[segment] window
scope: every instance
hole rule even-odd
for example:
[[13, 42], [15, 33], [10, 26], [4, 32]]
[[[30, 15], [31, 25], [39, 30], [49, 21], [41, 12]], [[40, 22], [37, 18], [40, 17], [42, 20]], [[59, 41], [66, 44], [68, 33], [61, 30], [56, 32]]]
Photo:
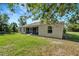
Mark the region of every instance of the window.
[[52, 26], [48, 26], [48, 33], [52, 33]]

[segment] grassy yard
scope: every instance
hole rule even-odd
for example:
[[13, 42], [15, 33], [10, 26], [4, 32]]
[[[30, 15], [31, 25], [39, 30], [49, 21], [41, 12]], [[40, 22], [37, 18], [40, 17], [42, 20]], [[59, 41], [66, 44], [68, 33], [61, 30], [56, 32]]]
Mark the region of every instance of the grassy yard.
[[50, 55], [79, 55], [79, 43], [77, 42], [66, 40], [57, 39], [49, 38], [42, 37], [29, 35], [16, 33], [14, 34], [8, 34], [0, 35], [0, 55], [5, 55], [3, 56], [7, 55], [6, 56], [10, 55], [13, 56], [17, 56], [21, 55], [26, 56], [28, 55], [31, 56], [29, 55], [33, 56], [31, 55], [36, 56], [40, 56], [38, 55], [42, 56], [45, 55], [43, 56]]
[[68, 37], [69, 35], [69, 40], [79, 42], [79, 32], [67, 32]]

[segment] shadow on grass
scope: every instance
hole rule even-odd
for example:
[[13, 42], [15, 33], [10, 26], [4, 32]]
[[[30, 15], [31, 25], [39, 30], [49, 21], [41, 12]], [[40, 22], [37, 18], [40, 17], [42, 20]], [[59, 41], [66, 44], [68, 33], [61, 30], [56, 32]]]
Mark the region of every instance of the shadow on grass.
[[71, 34], [67, 33], [66, 36], [67, 36], [66, 40], [75, 41], [75, 42], [79, 42], [79, 35], [73, 34]]
[[6, 34], [8, 34], [12, 35], [18, 33], [16, 32], [12, 32], [10, 33], [0, 33], [0, 36], [2, 36]]

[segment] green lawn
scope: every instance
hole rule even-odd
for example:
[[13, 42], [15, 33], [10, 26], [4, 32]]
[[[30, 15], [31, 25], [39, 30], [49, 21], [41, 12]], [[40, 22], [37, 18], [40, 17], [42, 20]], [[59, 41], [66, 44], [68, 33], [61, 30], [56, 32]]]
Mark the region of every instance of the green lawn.
[[[39, 47], [39, 50], [42, 46], [46, 46], [49, 42], [46, 40], [39, 38], [36, 36], [30, 36], [30, 35], [15, 33], [17, 34], [10, 34], [0, 35], [0, 55], [22, 55], [27, 54], [25, 55], [30, 55], [30, 51], [32, 56], [32, 54], [35, 55], [32, 53], [33, 49], [38, 49]], [[23, 51], [25, 50], [29, 50], [27, 52]], [[32, 50], [32, 51], [31, 52], [31, 50]]]
[[[57, 39], [53, 38], [49, 38], [36, 36], [23, 34], [17, 33], [13, 34], [8, 34], [0, 35], [0, 55], [7, 56], [29, 56], [27, 55], [32, 56], [32, 55], [35, 56], [42, 56], [40, 55], [45, 56], [48, 55], [46, 56], [51, 55], [79, 55], [79, 43], [77, 42], [66, 40]], [[71, 34], [75, 34], [75, 35], [77, 34], [73, 33]], [[68, 33], [69, 35], [69, 32]]]
[[69, 40], [79, 42], [79, 32], [67, 32], [68, 37], [69, 35]]

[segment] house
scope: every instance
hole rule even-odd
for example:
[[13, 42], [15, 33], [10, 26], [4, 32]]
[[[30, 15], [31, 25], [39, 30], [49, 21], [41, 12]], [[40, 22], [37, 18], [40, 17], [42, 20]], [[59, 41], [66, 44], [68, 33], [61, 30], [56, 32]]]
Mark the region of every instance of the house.
[[21, 27], [19, 27], [19, 32], [27, 34], [33, 34], [41, 36], [52, 37], [58, 38], [62, 38], [63, 36], [64, 23], [63, 22], [52, 24], [44, 24], [39, 22], [35, 22], [35, 23], [25, 25]]

